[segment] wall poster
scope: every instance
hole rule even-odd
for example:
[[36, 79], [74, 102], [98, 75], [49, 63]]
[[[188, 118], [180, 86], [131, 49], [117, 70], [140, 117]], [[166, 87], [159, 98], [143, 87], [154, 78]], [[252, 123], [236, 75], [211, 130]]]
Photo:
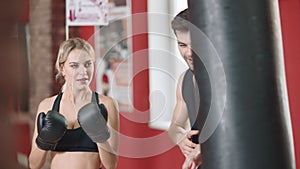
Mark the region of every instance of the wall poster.
[[131, 36], [131, 9], [130, 5], [129, 0], [108, 0], [108, 25], [95, 27], [95, 48], [97, 60], [96, 61], [96, 87], [98, 92], [102, 94], [110, 96], [118, 101], [119, 107], [121, 112], [132, 112], [133, 110], [132, 70], [131, 46], [132, 42]]
[[71, 26], [78, 26], [83, 25], [81, 26], [92, 25], [107, 25], [108, 23], [108, 5], [107, 0], [66, 0], [66, 25]]

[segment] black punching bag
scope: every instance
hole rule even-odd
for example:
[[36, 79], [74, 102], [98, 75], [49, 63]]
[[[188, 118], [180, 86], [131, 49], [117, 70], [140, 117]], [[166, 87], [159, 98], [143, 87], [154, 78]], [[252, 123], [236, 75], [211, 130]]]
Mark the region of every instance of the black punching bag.
[[276, 0], [248, 0], [244, 1], [228, 0], [187, 0], [190, 12], [192, 48], [193, 48], [195, 73], [200, 95], [200, 106], [198, 115], [197, 124], [201, 129], [199, 140], [201, 144], [202, 158], [202, 169], [295, 169], [295, 162], [293, 142], [284, 72], [283, 53], [282, 49], [278, 5]]

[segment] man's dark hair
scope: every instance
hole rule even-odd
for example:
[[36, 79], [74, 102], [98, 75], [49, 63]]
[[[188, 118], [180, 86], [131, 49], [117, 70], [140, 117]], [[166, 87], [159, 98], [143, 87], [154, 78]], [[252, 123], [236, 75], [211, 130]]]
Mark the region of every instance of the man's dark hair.
[[172, 28], [175, 34], [176, 34], [176, 29], [177, 31], [181, 31], [185, 32], [189, 31], [189, 11], [187, 7], [186, 9], [177, 14], [174, 18], [171, 23]]

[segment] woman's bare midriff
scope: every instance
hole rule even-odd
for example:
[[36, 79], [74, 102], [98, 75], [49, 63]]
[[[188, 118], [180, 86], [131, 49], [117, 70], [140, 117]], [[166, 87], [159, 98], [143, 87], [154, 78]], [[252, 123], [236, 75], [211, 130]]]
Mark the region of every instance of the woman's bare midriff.
[[51, 169], [67, 169], [65, 168], [72, 169], [99, 169], [101, 163], [100, 161], [99, 154], [95, 152], [52, 152], [51, 155], [52, 159], [51, 164]]

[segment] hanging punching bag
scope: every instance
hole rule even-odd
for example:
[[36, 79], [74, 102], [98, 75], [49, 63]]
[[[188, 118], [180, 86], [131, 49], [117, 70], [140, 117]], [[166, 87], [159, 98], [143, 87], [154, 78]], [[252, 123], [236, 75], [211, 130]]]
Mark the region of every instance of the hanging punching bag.
[[191, 29], [191, 36], [196, 80], [198, 85], [200, 97], [200, 106], [198, 114], [197, 124], [201, 131], [199, 139], [202, 153], [202, 169], [295, 169], [294, 149], [285, 81], [278, 7], [277, 1], [269, 0], [236, 1], [232, 0], [187, 0], [190, 12]]

